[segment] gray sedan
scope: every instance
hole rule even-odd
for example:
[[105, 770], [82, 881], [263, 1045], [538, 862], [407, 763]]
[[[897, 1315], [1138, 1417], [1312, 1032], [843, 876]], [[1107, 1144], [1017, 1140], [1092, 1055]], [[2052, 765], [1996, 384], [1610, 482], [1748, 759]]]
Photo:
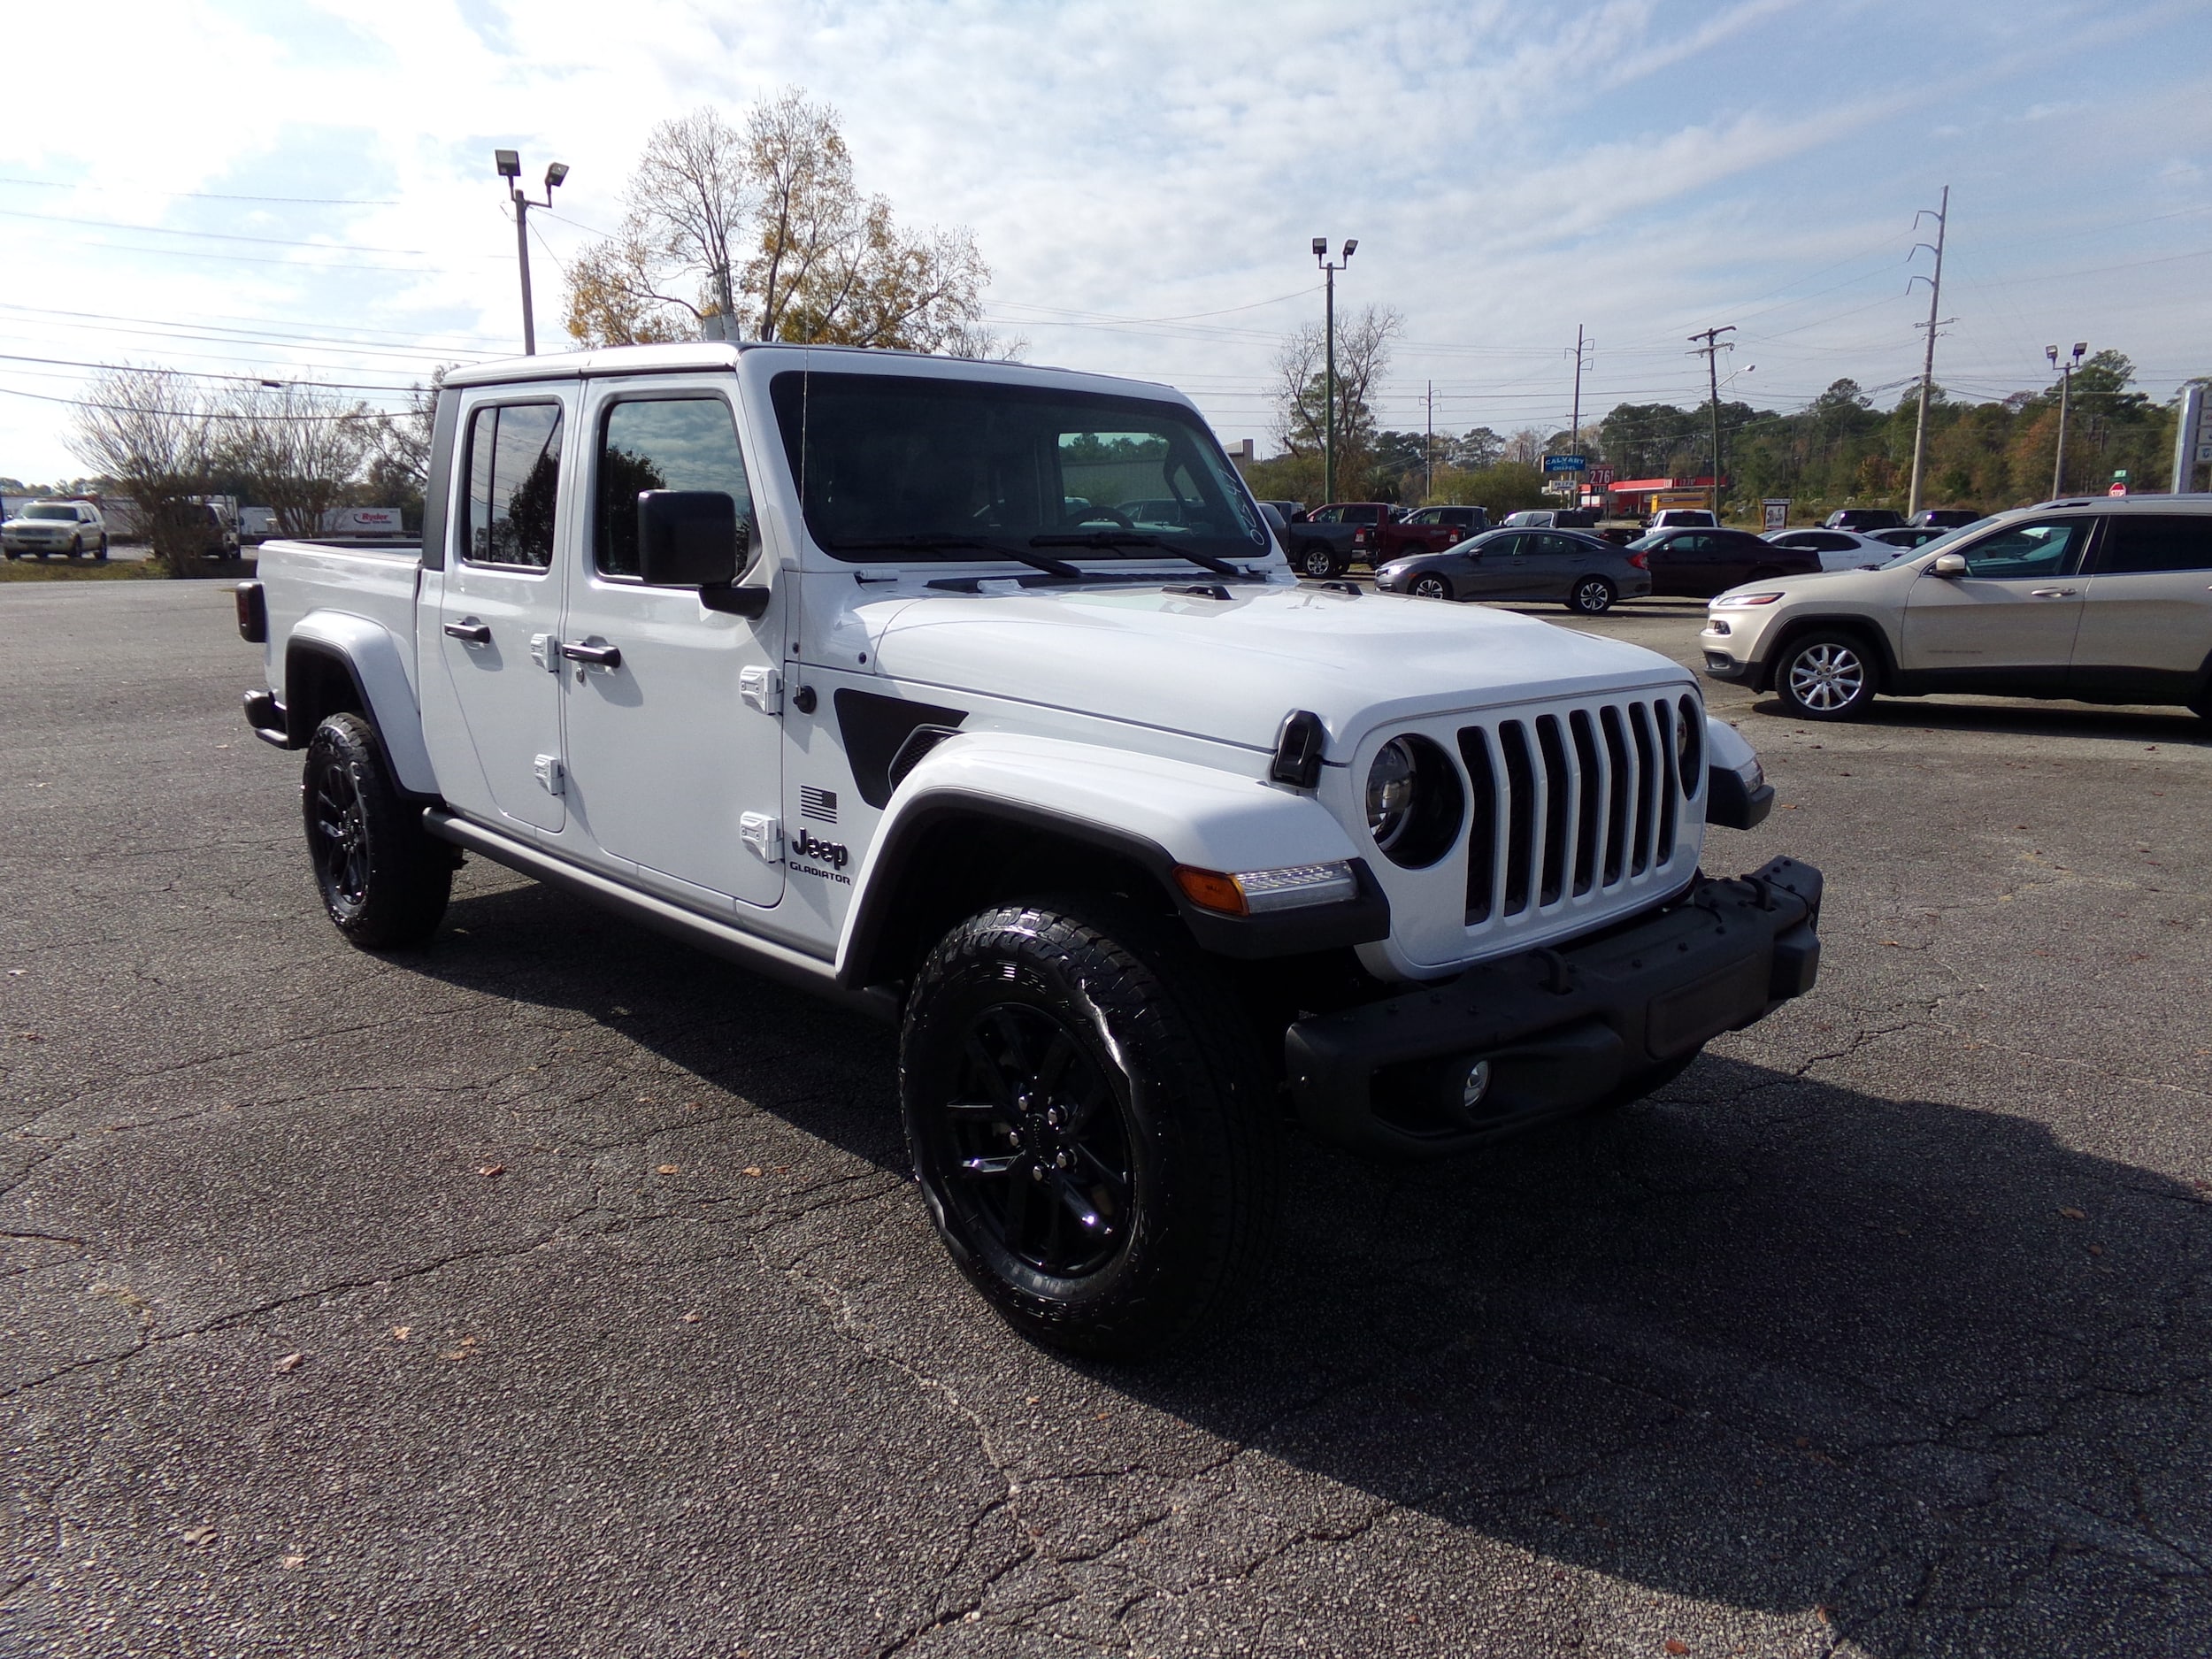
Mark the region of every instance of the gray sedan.
[[1606, 611], [1618, 600], [1648, 596], [1653, 581], [1643, 555], [1588, 534], [1569, 530], [1504, 528], [1479, 534], [1443, 551], [1392, 561], [1376, 572], [1377, 591], [1449, 600], [1545, 600], [1560, 602], [1577, 614], [1595, 615]]

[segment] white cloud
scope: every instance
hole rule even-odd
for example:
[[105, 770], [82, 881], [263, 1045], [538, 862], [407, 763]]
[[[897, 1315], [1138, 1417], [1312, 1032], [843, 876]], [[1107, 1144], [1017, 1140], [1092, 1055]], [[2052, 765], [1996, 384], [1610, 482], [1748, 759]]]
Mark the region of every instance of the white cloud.
[[[1400, 304], [1412, 340], [1390, 392], [1400, 412], [1434, 378], [1453, 424], [1499, 424], [1564, 399], [1564, 347], [1581, 320], [1601, 339], [1592, 398], [1699, 390], [1677, 334], [1763, 310], [1762, 385], [1885, 380], [1913, 350], [1900, 261], [1912, 211], [1955, 183], [1962, 273], [1978, 239], [2011, 221], [2065, 223], [2201, 186], [2212, 88], [2187, 72], [2203, 21], [2068, 15], [2069, 50], [2054, 56], [2018, 6], [1989, 0], [1928, 19], [1908, 0], [1815, 8], [1781, 0], [1697, 7], [1678, 0], [1191, 4], [1187, 0], [816, 0], [802, 6], [565, 0], [330, 0], [281, 13], [205, 0], [106, 7], [99, 114], [64, 119], [59, 80], [13, 77], [0, 173], [102, 188], [0, 189], [0, 209], [425, 254], [329, 253], [10, 219], [0, 351], [68, 357], [168, 355], [188, 365], [396, 382], [442, 349], [495, 349], [517, 337], [513, 234], [488, 154], [497, 145], [572, 166], [535, 256], [541, 340], [558, 341], [558, 256], [618, 216], [622, 183], [653, 124], [702, 103], [729, 108], [794, 83], [841, 108], [863, 179], [915, 221], [971, 225], [996, 273], [990, 307], [1038, 357], [1169, 379], [1193, 388], [1231, 437], [1266, 431], [1262, 390], [1271, 338], [1310, 311], [1304, 299], [1170, 325], [1071, 325], [1064, 312], [1180, 318], [1298, 292], [1316, 280], [1305, 245], [1317, 233], [1363, 240], [1342, 297]], [[391, 331], [381, 355], [339, 356], [268, 342], [157, 340], [41, 314], [58, 310], [272, 330]], [[0, 471], [67, 472], [52, 407], [0, 396]], [[82, 19], [49, 10], [12, 25], [13, 61], [65, 61], [83, 50]], [[1977, 350], [2000, 363], [2056, 300], [2093, 307], [2097, 296], [2034, 294]], [[165, 197], [183, 190], [364, 198], [393, 205], [326, 208]], [[0, 386], [68, 395], [72, 372], [0, 364]], [[2162, 349], [2212, 355], [2212, 330], [2194, 307]], [[2006, 119], [2013, 111], [2065, 104], [2049, 120]], [[2147, 277], [2113, 303], [2147, 305]], [[88, 242], [174, 250], [122, 255]]]

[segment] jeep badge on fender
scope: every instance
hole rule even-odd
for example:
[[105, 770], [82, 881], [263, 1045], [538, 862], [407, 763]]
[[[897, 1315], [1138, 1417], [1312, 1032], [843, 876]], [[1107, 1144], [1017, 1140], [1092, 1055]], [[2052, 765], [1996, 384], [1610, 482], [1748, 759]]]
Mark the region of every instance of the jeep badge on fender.
[[526, 358], [457, 369], [438, 393], [420, 547], [266, 543], [240, 626], [264, 646], [266, 680], [244, 700], [255, 732], [303, 756], [307, 851], [330, 920], [362, 948], [421, 947], [435, 932], [464, 849], [631, 912], [733, 961], [869, 1010], [901, 1026], [898, 1089], [921, 1200], [956, 1263], [999, 1313], [1037, 1342], [1121, 1358], [1218, 1327], [1267, 1264], [1286, 1120], [1372, 1154], [1433, 1156], [1639, 1098], [1816, 979], [1821, 877], [1786, 857], [1732, 879], [1700, 869], [1709, 826], [1751, 826], [1772, 802], [1750, 748], [1705, 712], [1694, 678], [1657, 655], [1505, 611], [1302, 585], [1203, 418], [1179, 393], [1074, 372], [838, 348], [710, 342]]

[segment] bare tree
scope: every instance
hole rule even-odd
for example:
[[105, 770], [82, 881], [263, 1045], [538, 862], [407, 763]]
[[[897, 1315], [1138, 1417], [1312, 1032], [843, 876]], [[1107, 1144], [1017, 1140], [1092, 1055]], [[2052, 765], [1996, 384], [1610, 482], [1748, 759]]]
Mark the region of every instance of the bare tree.
[[310, 538], [320, 533], [325, 514], [347, 502], [379, 437], [380, 418], [364, 403], [346, 403], [310, 388], [289, 386], [242, 388], [225, 403], [219, 419], [219, 444], [225, 462], [273, 511], [284, 535]]
[[[634, 178], [623, 233], [586, 250], [570, 273], [568, 327], [574, 337], [596, 345], [674, 338], [689, 332], [680, 313], [735, 319], [741, 298], [747, 305], [746, 331], [765, 339], [897, 348], [973, 356], [1009, 355], [1021, 348], [997, 342], [982, 325], [980, 292], [990, 274], [966, 230], [909, 233], [898, 225], [887, 198], [862, 195], [834, 110], [792, 88], [751, 110], [741, 135], [706, 109], [658, 128]], [[732, 248], [741, 233], [754, 248], [741, 271], [734, 268]], [[698, 285], [696, 305], [677, 292], [687, 280]]]
[[[1370, 395], [1388, 368], [1393, 342], [1403, 328], [1403, 316], [1393, 307], [1369, 304], [1338, 323], [1335, 358], [1336, 419], [1339, 483], [1363, 478], [1372, 458], [1376, 433]], [[1288, 451], [1299, 455], [1319, 452], [1324, 444], [1327, 409], [1325, 326], [1317, 321], [1297, 330], [1286, 341], [1276, 359], [1277, 435]]]
[[1514, 432], [1505, 443], [1504, 458], [1524, 465], [1540, 465], [1548, 446], [1548, 435], [1540, 429], [1532, 427], [1524, 427]]
[[695, 274], [724, 318], [733, 322], [737, 315], [734, 286], [735, 246], [752, 211], [755, 198], [746, 137], [710, 109], [703, 107], [688, 115], [661, 123], [653, 133], [630, 187], [630, 224], [646, 245], [682, 271]]
[[449, 365], [435, 367], [427, 388], [419, 383], [410, 388], [408, 410], [401, 413], [377, 415], [365, 485], [373, 503], [397, 505], [411, 528], [419, 527], [434, 427], [436, 406]]
[[202, 502], [213, 455], [214, 414], [192, 382], [171, 371], [126, 366], [100, 373], [73, 415], [65, 442], [80, 461], [129, 494], [135, 505], [140, 526], [154, 556], [172, 577], [204, 574], [209, 540]]

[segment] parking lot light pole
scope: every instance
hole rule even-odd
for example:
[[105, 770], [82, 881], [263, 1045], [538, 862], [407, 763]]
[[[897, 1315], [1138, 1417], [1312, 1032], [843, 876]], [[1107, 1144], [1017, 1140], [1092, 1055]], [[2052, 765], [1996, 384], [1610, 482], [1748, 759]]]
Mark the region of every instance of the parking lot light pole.
[[2058, 433], [2051, 495], [2055, 499], [2063, 494], [2063, 479], [2070, 386], [2071, 369], [2078, 365], [2087, 348], [2087, 342], [2074, 342], [2070, 361], [2062, 362], [2058, 348], [2055, 345], [2047, 347], [2047, 357], [2052, 365], [2060, 369], [2062, 377]]
[[1310, 248], [1325, 273], [1326, 295], [1325, 318], [1325, 457], [1324, 503], [1335, 499], [1336, 411], [1334, 373], [1333, 275], [1346, 265], [1358, 246], [1356, 238], [1344, 242], [1340, 260], [1333, 264], [1329, 259], [1326, 237], [1313, 238]]
[[510, 181], [511, 196], [515, 206], [521, 294], [525, 355], [534, 355], [534, 321], [528, 250], [527, 211], [534, 205], [549, 208], [552, 190], [562, 183], [570, 170], [565, 164], [554, 163], [546, 171], [544, 184], [546, 200], [534, 204], [518, 184], [521, 165], [518, 150], [496, 150], [495, 159], [499, 176]]

